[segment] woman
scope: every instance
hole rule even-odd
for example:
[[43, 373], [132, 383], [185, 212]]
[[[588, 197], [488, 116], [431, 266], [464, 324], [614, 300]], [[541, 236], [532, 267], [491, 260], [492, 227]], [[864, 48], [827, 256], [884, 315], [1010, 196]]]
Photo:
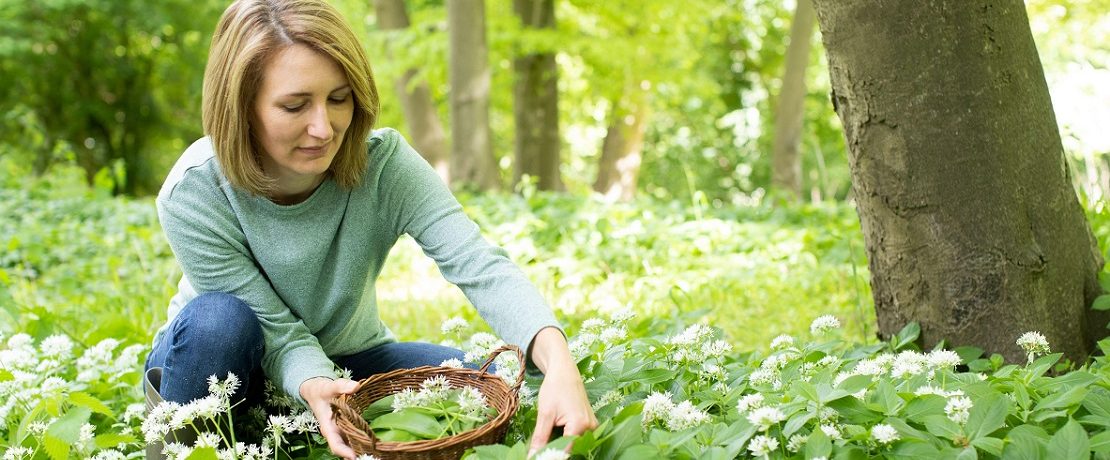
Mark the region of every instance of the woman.
[[172, 169], [157, 200], [160, 221], [184, 274], [169, 310], [169, 322], [157, 333], [146, 368], [161, 369], [160, 393], [165, 399], [184, 403], [207, 394], [206, 376], [234, 373], [245, 380], [237, 397], [253, 398], [261, 373], [313, 411], [333, 453], [346, 459], [355, 457], [331, 421], [330, 400], [355, 389], [355, 381], [334, 378], [334, 366], [350, 369], [355, 379], [397, 368], [434, 365], [463, 355], [459, 350], [423, 343], [397, 343], [378, 315], [373, 284], [391, 247], [402, 233], [412, 236], [450, 281], [458, 285], [502, 339], [527, 350], [528, 362], [546, 374], [538, 398], [539, 415], [532, 441], [533, 449], [546, 443], [554, 427], [562, 425], [565, 434], [579, 434], [597, 425], [563, 333], [538, 292], [500, 250], [488, 244], [435, 173], [394, 130], [371, 131], [378, 113], [378, 98], [366, 56], [359, 42], [337, 12], [322, 0], [239, 0], [225, 10], [213, 38], [203, 89], [203, 124], [208, 136], [191, 145]]

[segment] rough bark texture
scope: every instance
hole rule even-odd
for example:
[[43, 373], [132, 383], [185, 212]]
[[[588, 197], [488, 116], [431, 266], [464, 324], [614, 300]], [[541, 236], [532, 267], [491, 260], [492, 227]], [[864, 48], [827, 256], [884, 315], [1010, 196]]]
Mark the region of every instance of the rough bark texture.
[[[544, 190], [563, 190], [560, 173], [560, 145], [558, 119], [557, 72], [554, 53], [535, 53], [516, 57], [513, 61], [513, 67], [516, 77], [514, 84], [514, 117], [516, 132], [514, 147], [514, 183], [518, 182], [524, 173], [537, 178], [537, 188]], [[542, 28], [555, 29], [554, 0], [513, 0], [513, 8], [525, 28]]]
[[[439, 118], [427, 84], [423, 81], [412, 81], [419, 70], [414, 68], [405, 71], [394, 83], [395, 87], [414, 147], [434, 168], [442, 179], [449, 184], [449, 161], [446, 140], [446, 135]], [[374, 4], [379, 26], [384, 30], [402, 30], [411, 26], [403, 0], [375, 0]], [[392, 54], [387, 45], [387, 58]]]
[[777, 107], [772, 167], [772, 184], [775, 189], [786, 193], [796, 199], [802, 196], [801, 165], [799, 148], [804, 118], [804, 105], [806, 93], [805, 74], [808, 66], [812, 40], [816, 17], [810, 0], [798, 0], [791, 30], [790, 39], [785, 58], [786, 62], [782, 85]]
[[648, 105], [645, 94], [640, 89], [632, 89], [634, 93], [613, 104], [610, 120], [598, 165], [598, 173], [593, 189], [609, 198], [630, 201], [635, 195], [642, 158], [642, 150], [648, 112]]
[[452, 140], [451, 170], [453, 185], [471, 184], [482, 190], [499, 189], [500, 182], [495, 159], [492, 152], [489, 113], [490, 72], [488, 65], [488, 51], [485, 33], [485, 15], [484, 0], [447, 0], [449, 39], [449, 72]]
[[1097, 338], [1106, 336], [1106, 317], [1087, 308], [1100, 291], [1096, 278], [1103, 261], [1072, 186], [1046, 84], [1022, 1], [919, 0], [914, 2], [870, 0], [816, 0], [815, 6], [829, 60], [834, 106], [845, 127], [853, 187], [869, 259], [874, 297], [881, 335], [887, 338], [911, 320], [920, 322], [926, 348], [946, 338], [950, 345], [975, 345], [1018, 362], [1025, 358], [1014, 342], [1024, 331], [1043, 331], [1054, 349], [1081, 359]]

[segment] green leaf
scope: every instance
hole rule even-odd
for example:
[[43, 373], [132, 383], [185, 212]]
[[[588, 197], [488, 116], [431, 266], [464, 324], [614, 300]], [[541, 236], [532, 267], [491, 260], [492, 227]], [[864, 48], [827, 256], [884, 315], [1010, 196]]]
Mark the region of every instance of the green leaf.
[[1010, 430], [1007, 435], [1002, 457], [1003, 459], [1024, 460], [1033, 460], [1046, 458], [1044, 447], [1049, 437], [1045, 431], [1036, 425], [1021, 425]]
[[80, 430], [83, 424], [87, 423], [91, 415], [91, 411], [87, 408], [79, 407], [71, 410], [50, 425], [47, 429], [48, 434], [68, 444], [73, 444], [79, 440]]
[[805, 426], [806, 423], [814, 418], [814, 414], [809, 412], [799, 412], [788, 419], [783, 428], [783, 437], [789, 437]]
[[1090, 391], [1083, 400], [1082, 405], [1091, 414], [1104, 421], [1103, 426], [1110, 424], [1110, 395], [1107, 394], [1106, 390], [1099, 389], [1094, 391]]
[[435, 439], [439, 437], [443, 431], [443, 427], [435, 417], [413, 411], [408, 411], [404, 411], [391, 413], [380, 416], [372, 421], [370, 425], [373, 430], [402, 430], [426, 439]]
[[805, 444], [805, 454], [806, 458], [825, 457], [827, 458], [832, 452], [832, 444], [830, 439], [821, 429], [815, 429], [809, 436]]
[[1078, 405], [1087, 395], [1089, 388], [1084, 386], [1076, 386], [1064, 392], [1054, 393], [1043, 398], [1035, 407], [1036, 410], [1068, 409]]
[[98, 449], [103, 449], [112, 448], [124, 443], [136, 442], [138, 440], [133, 436], [128, 434], [112, 433], [105, 433], [94, 437], [94, 442]]
[[98, 399], [84, 392], [75, 392], [69, 394], [68, 401], [72, 404], [76, 406], [87, 408], [94, 412], [99, 413], [111, 417], [114, 415], [111, 409]]
[[1027, 369], [1031, 379], [1036, 378], [1041, 376], [1057, 362], [1062, 357], [1062, 353], [1054, 353], [1039, 358], [1029, 365]]
[[869, 400], [882, 409], [883, 415], [892, 416], [897, 414], [905, 404], [905, 401], [897, 395], [896, 391], [889, 381], [881, 380], [872, 393]]
[[1074, 420], [1069, 420], [1067, 424], [1053, 435], [1047, 446], [1047, 451], [1052, 453], [1053, 458], [1064, 460], [1085, 460], [1090, 458], [1090, 440], [1086, 432], [1079, 423]]
[[848, 394], [854, 394], [861, 390], [868, 388], [872, 381], [872, 376], [868, 375], [854, 375], [847, 378], [840, 383], [837, 387], [838, 389], [842, 390]]
[[404, 430], [396, 429], [383, 429], [381, 430], [374, 430], [374, 434], [379, 440], [389, 442], [405, 442], [426, 439]]
[[971, 442], [971, 445], [988, 453], [995, 456], [1001, 456], [1004, 447], [1004, 443], [1002, 439], [990, 437], [977, 438]]
[[657, 383], [672, 381], [679, 374], [676, 371], [668, 369], [651, 368], [638, 371], [631, 373], [620, 378], [620, 382], [633, 382], [645, 385], [651, 385]]
[[908, 420], [920, 420], [929, 415], [944, 415], [944, 409], [947, 403], [947, 399], [941, 396], [929, 394], [911, 400], [902, 411], [903, 417]]
[[620, 460], [639, 460], [649, 458], [660, 458], [660, 454], [659, 449], [654, 446], [646, 444], [636, 444], [638, 445], [633, 445], [621, 453], [621, 455], [617, 458]]
[[198, 448], [192, 451], [188, 457], [186, 457], [186, 460], [217, 460], [217, 456], [215, 448], [211, 447], [201, 447], [203, 448]]
[[854, 424], [866, 425], [875, 423], [883, 419], [882, 415], [869, 409], [857, 399], [853, 397], [848, 397], [830, 401], [827, 406], [839, 412], [839, 414], [850, 422]]
[[923, 421], [928, 432], [936, 436], [942, 437], [953, 441], [964, 436], [960, 426], [945, 416], [940, 415], [926, 416]]
[[364, 420], [373, 420], [382, 415], [393, 412], [392, 404], [395, 398], [395, 395], [389, 395], [373, 402], [364, 409], [362, 416]]
[[1009, 399], [997, 393], [993, 393], [976, 401], [970, 410], [966, 428], [969, 439], [973, 440], [987, 436], [1003, 426], [1011, 408]]
[[977, 460], [978, 456], [976, 449], [972, 447], [968, 447], [961, 450], [959, 454], [956, 456], [956, 460]]
[[897, 351], [916, 341], [919, 337], [921, 332], [920, 325], [916, 322], [910, 322], [899, 331], [892, 340], [893, 351]]
[[1110, 431], [1104, 431], [1090, 438], [1090, 448], [1093, 452], [1102, 453], [1110, 453]]
[[1110, 295], [1103, 294], [1105, 295], [1101, 295], [1095, 299], [1091, 307], [1092, 309], [1101, 311], [1110, 310]]
[[819, 396], [816, 387], [811, 383], [801, 380], [795, 380], [791, 385], [791, 390], [799, 396], [810, 401], [819, 402]]
[[889, 458], [906, 459], [912, 459], [933, 460], [939, 457], [939, 452], [937, 448], [931, 444], [922, 442], [900, 442], [894, 445]]
[[56, 460], [64, 460], [68, 458], [71, 444], [49, 433], [44, 435], [44, 448], [51, 459]]
[[984, 350], [980, 348], [972, 346], [960, 346], [952, 350], [959, 355], [963, 363], [968, 363], [983, 356]]

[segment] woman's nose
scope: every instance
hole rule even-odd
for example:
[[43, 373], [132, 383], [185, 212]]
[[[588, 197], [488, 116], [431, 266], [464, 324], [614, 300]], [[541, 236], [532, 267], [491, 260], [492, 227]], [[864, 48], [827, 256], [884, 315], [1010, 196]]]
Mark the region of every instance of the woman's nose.
[[321, 107], [313, 111], [309, 121], [308, 130], [308, 134], [313, 137], [327, 140], [332, 137], [333, 132], [328, 111], [326, 107]]

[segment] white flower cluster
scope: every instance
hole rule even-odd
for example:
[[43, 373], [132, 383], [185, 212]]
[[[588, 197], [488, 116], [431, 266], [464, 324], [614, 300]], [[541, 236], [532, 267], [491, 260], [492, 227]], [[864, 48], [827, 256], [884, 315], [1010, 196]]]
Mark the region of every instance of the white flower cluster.
[[779, 408], [775, 407], [766, 406], [752, 410], [749, 414], [747, 418], [754, 426], [758, 427], [759, 431], [767, 431], [770, 427], [779, 423], [785, 420], [786, 416]]
[[644, 401], [644, 407], [642, 413], [642, 421], [645, 429], [657, 421], [661, 422], [668, 430], [677, 431], [694, 427], [706, 422], [710, 419], [709, 414], [695, 406], [689, 401], [683, 401], [677, 404], [673, 402], [671, 392], [652, 392]]
[[6, 340], [7, 348], [0, 350], [0, 369], [10, 373], [11, 377], [0, 382], [0, 426], [7, 426], [11, 420], [20, 418], [24, 411], [46, 397], [87, 390], [92, 383], [113, 385], [122, 382], [132, 381], [129, 376], [138, 372], [138, 356], [145, 348], [140, 345], [132, 345], [116, 353], [120, 341], [112, 339], [106, 339], [86, 350], [74, 361], [76, 345], [65, 335], [56, 335], [45, 338], [36, 349], [32, 336], [19, 332]]
[[811, 323], [810, 328], [811, 334], [816, 335], [824, 335], [831, 331], [840, 327], [841, 325], [839, 321], [835, 316], [829, 315], [824, 315], [817, 318]]
[[834, 380], [835, 385], [852, 376], [859, 375], [881, 376], [887, 374], [891, 377], [897, 379], [907, 379], [919, 375], [925, 375], [927, 379], [932, 380], [936, 371], [952, 371], [957, 366], [962, 364], [962, 359], [954, 351], [939, 349], [925, 354], [914, 351], [903, 351], [897, 354], [884, 353], [871, 358], [858, 361], [852, 370], [839, 373]]
[[879, 424], [872, 426], [871, 435], [873, 439], [880, 444], [889, 444], [901, 438], [900, 435], [894, 427], [888, 424]]
[[775, 451], [779, 447], [779, 443], [777, 439], [764, 435], [757, 435], [751, 439], [748, 449], [752, 454], [753, 456], [766, 458], [769, 454]]
[[561, 450], [549, 448], [538, 453], [531, 458], [534, 460], [566, 460], [570, 458], [568, 453]]
[[597, 347], [609, 347], [623, 343], [628, 339], [628, 331], [625, 324], [636, 315], [631, 309], [623, 309], [615, 312], [607, 320], [599, 318], [591, 318], [584, 321], [581, 326], [578, 333], [568, 344], [573, 358], [577, 361], [593, 353]]
[[684, 331], [669, 338], [666, 342], [669, 348], [668, 360], [674, 364], [683, 365], [693, 365], [702, 364], [711, 359], [720, 359], [733, 350], [731, 346], [726, 340], [714, 339], [716, 332], [711, 328], [702, 324], [695, 324], [687, 327]]
[[1031, 364], [1038, 355], [1043, 355], [1051, 352], [1048, 341], [1040, 332], [1030, 331], [1023, 334], [1017, 339], [1016, 344], [1020, 347], [1027, 353], [1028, 360]]
[[[448, 379], [441, 374], [423, 381], [418, 389], [407, 388], [395, 394], [392, 406], [394, 412], [398, 412], [408, 408], [418, 407], [429, 408], [442, 404], [448, 401], [452, 395], [452, 387]], [[471, 417], [480, 417], [490, 407], [484, 395], [477, 388], [466, 386], [458, 388], [455, 400], [461, 413]]]
[[961, 425], [966, 424], [969, 416], [969, 412], [973, 405], [972, 401], [970, 398], [962, 396], [958, 396], [949, 398], [945, 408], [945, 412], [948, 418], [954, 422]]

